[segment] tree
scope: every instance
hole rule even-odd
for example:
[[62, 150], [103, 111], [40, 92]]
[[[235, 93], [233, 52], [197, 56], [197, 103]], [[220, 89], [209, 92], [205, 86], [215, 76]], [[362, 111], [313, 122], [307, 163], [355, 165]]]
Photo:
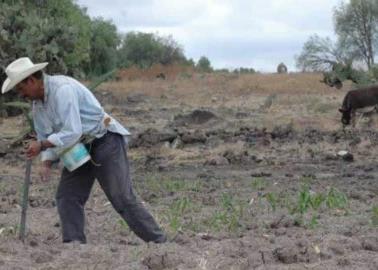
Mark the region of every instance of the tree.
[[136, 65], [142, 68], [149, 68], [152, 64], [159, 63], [165, 65], [176, 63], [185, 63], [186, 61], [182, 48], [173, 40], [171, 36], [166, 37], [162, 37], [152, 33], [133, 32], [129, 32], [123, 39], [121, 47], [118, 52], [119, 66], [125, 66]]
[[233, 73], [236, 74], [252, 74], [256, 73], [255, 69], [251, 68], [247, 68], [242, 67], [238, 68], [237, 68], [233, 70]]
[[346, 80], [351, 80], [357, 84], [368, 84], [370, 81], [369, 77], [362, 71], [353, 68], [352, 65], [354, 60], [358, 58], [358, 52], [355, 51], [353, 47], [349, 47], [348, 44], [340, 40], [336, 43], [334, 43], [328, 38], [322, 38], [314, 34], [304, 45], [301, 54], [297, 57], [296, 62], [297, 67], [303, 71], [319, 71], [323, 72], [323, 82], [332, 87], [336, 85], [337, 89], [342, 87], [342, 82]]
[[82, 69], [83, 63], [89, 60], [89, 45], [90, 23], [89, 17], [85, 15], [85, 11], [80, 8], [70, 0], [55, 1], [37, 0], [25, 1], [21, 0], [1, 2], [0, 15], [0, 67], [5, 68], [7, 64], [19, 57], [24, 56], [28, 56], [35, 62], [42, 62], [46, 61], [50, 63], [47, 68], [49, 72], [68, 73], [78, 75]]
[[[83, 68], [90, 61], [89, 48], [90, 50], [91, 27], [91, 19], [86, 13], [86, 9], [77, 5], [74, 0], [62, 0], [58, 1], [38, 0], [32, 1], [24, 1], [29, 4], [28, 9], [36, 8], [40, 18], [44, 18], [50, 29], [48, 33], [43, 33], [49, 36], [49, 38], [56, 41], [59, 53], [53, 57], [49, 57], [55, 61], [49, 61], [50, 63], [55, 64], [60, 61], [59, 66], [66, 65], [66, 72], [58, 70], [54, 72], [60, 71], [71, 75], [83, 77]], [[66, 34], [67, 32], [70, 35], [69, 40]], [[33, 5], [33, 1], [39, 4]]]
[[214, 69], [211, 66], [211, 64], [208, 58], [204, 56], [202, 56], [198, 61], [198, 62], [196, 66], [197, 69], [202, 72], [210, 72]]
[[322, 38], [315, 34], [308, 39], [303, 46], [301, 54], [296, 58], [296, 66], [303, 71], [328, 71], [332, 70], [335, 64], [339, 63], [343, 65], [348, 65], [352, 63], [355, 57], [355, 53], [345, 48], [345, 44], [341, 42], [335, 43], [334, 44], [330, 38]]
[[283, 73], [287, 73], [288, 71], [287, 67], [282, 61], [277, 67], [277, 73], [281, 74]]
[[374, 59], [375, 49], [377, 48], [378, 36], [378, 1], [374, 0], [351, 0], [349, 4], [341, 3], [339, 7], [334, 10], [335, 31], [341, 41], [346, 44], [354, 51], [358, 53], [357, 56], [364, 61], [369, 69], [374, 65]]
[[[4, 71], [7, 65], [17, 58], [27, 56], [31, 58], [33, 62], [49, 62], [47, 68], [48, 72], [79, 75], [82, 74], [83, 66], [89, 59], [89, 50], [90, 18], [86, 15], [85, 10], [80, 8], [71, 0], [50, 1], [46, 0], [2, 0], [0, 6], [0, 84], [4, 81], [6, 77]], [[15, 100], [17, 96], [15, 92], [11, 91], [0, 98], [0, 111], [8, 110], [6, 111], [12, 114], [13, 109], [8, 107], [5, 108], [2, 103]]]
[[117, 48], [120, 43], [120, 38], [117, 32], [117, 28], [111, 21], [107, 21], [102, 18], [95, 18], [91, 24], [90, 57], [90, 64], [88, 69], [88, 73], [95, 75], [100, 75], [112, 70], [116, 67], [117, 63]]
[[182, 47], [172, 38], [172, 36], [165, 37], [157, 36], [156, 38], [157, 42], [161, 44], [162, 48], [162, 52], [160, 62], [161, 64], [166, 65], [172, 64], [176, 62], [182, 63], [186, 63], [187, 61], [185, 56], [184, 55]]

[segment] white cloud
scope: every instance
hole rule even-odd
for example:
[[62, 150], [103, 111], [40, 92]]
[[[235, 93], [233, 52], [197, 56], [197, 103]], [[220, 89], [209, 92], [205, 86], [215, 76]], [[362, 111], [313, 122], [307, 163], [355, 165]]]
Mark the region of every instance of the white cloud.
[[172, 0], [117, 0], [113, 1], [93, 0], [78, 0], [77, 4], [88, 7], [88, 13], [92, 16], [101, 16], [107, 19], [112, 19], [121, 32], [138, 31], [158, 33], [162, 35], [171, 35], [184, 48], [186, 56], [195, 60], [204, 55], [208, 57], [213, 65], [218, 68], [227, 67], [252, 67], [258, 70], [275, 71], [277, 64], [283, 61], [288, 65], [290, 70], [294, 69], [294, 55], [300, 53], [303, 44], [310, 35], [317, 34], [321, 36], [333, 36], [332, 12], [335, 6], [339, 4], [341, 0], [195, 0], [188, 1]]

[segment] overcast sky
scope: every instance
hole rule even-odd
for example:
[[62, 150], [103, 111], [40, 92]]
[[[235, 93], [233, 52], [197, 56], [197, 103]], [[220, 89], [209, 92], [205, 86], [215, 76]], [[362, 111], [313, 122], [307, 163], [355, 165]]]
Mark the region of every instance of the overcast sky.
[[218, 68], [227, 68], [248, 67], [264, 72], [274, 72], [281, 61], [288, 65], [289, 71], [295, 71], [295, 55], [299, 55], [305, 42], [311, 35], [316, 34], [322, 37], [329, 37], [334, 38], [332, 10], [340, 4], [343, 0], [107, 0], [76, 0], [79, 5], [87, 8], [88, 14], [92, 17], [100, 16], [106, 19], [111, 19], [121, 33], [136, 31], [154, 33], [164, 36], [170, 35], [183, 47], [186, 57], [191, 58], [196, 62], [202, 56], [208, 57], [213, 67]]

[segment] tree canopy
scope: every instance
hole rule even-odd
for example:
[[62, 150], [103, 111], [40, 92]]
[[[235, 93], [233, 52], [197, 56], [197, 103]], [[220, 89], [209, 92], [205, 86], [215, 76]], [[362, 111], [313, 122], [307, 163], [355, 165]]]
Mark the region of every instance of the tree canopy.
[[[75, 0], [61, 0], [57, 1], [39, 0], [1, 0], [0, 5], [0, 67], [2, 72], [11, 61], [23, 56], [28, 56], [35, 62], [49, 62], [47, 69], [49, 73], [59, 73], [72, 75], [77, 77], [96, 76], [107, 73], [116, 68], [134, 65], [144, 68], [156, 63], [166, 65], [174, 63], [193, 65], [193, 61], [186, 59], [182, 47], [170, 36], [166, 37], [150, 33], [131, 32], [121, 36], [113, 22], [102, 18], [90, 18], [85, 8], [80, 7]], [[5, 74], [0, 71], [0, 81], [4, 80]]]
[[171, 36], [166, 37], [162, 37], [152, 33], [133, 32], [129, 32], [123, 38], [121, 47], [118, 52], [119, 66], [126, 66], [135, 65], [145, 69], [155, 63], [159, 63], [164, 65], [176, 63], [184, 63], [187, 61], [184, 55], [183, 50]]
[[36, 62], [48, 61], [50, 63], [48, 67], [49, 71], [73, 74], [79, 73], [83, 65], [89, 61], [90, 35], [90, 18], [85, 14], [85, 10], [81, 9], [74, 3], [70, 0], [53, 1], [35, 0], [24, 1], [20, 0], [15, 0], [11, 1], [2, 1], [0, 11], [0, 64], [3, 69], [13, 60], [22, 56], [28, 56]]
[[346, 51], [343, 47], [343, 43], [334, 43], [329, 37], [323, 38], [315, 34], [308, 39], [303, 46], [302, 52], [297, 58], [297, 67], [304, 71], [319, 71], [332, 70], [333, 66], [338, 63], [345, 64], [345, 65], [353, 61], [354, 55]]
[[356, 56], [360, 59], [364, 61], [369, 69], [374, 65], [374, 56], [378, 43], [378, 1], [374, 0], [351, 0], [349, 4], [342, 3], [339, 7], [335, 9], [334, 15], [335, 27], [335, 31], [339, 39], [353, 51], [356, 52]]
[[211, 65], [210, 61], [207, 57], [203, 56], [198, 60], [198, 62], [196, 66], [197, 70], [201, 71], [202, 72], [211, 72], [213, 69]]
[[342, 3], [334, 9], [334, 25], [337, 41], [333, 42], [329, 37], [322, 38], [317, 35], [312, 35], [304, 45], [301, 53], [297, 58], [297, 67], [303, 70], [328, 71], [332, 70], [335, 64], [341, 64], [345, 66], [351, 65], [356, 61], [363, 61], [369, 70], [374, 66], [374, 62], [375, 51], [378, 46], [378, 1], [374, 0], [352, 0], [347, 3]]
[[115, 25], [111, 21], [107, 21], [102, 18], [97, 18], [92, 21], [91, 27], [90, 52], [90, 61], [87, 73], [94, 75], [98, 75], [103, 74], [113, 69], [117, 66], [117, 48], [120, 44], [120, 38]]

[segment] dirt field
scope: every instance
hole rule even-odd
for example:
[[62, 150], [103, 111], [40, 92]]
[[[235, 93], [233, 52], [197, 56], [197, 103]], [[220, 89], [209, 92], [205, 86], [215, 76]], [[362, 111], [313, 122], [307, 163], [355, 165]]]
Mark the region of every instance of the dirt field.
[[[18, 239], [21, 194], [25, 162], [20, 148], [6, 149], [12, 138], [23, 128], [23, 117], [1, 119], [0, 163], [0, 269], [136, 269], [140, 270], [149, 269], [280, 269], [378, 269], [378, 123], [361, 120], [357, 130], [342, 130], [338, 108], [351, 85], [347, 84], [340, 90], [330, 88], [319, 82], [321, 74], [249, 75], [219, 74], [205, 75], [184, 73], [168, 79], [121, 79], [101, 85], [96, 94], [108, 112], [122, 122], [132, 133], [129, 154], [131, 162], [134, 185], [141, 198], [168, 234], [170, 241], [163, 245], [145, 244], [132, 233], [110, 205], [97, 184], [86, 206], [88, 245], [61, 244], [59, 221], [54, 196], [59, 177], [59, 168], [55, 169], [53, 180], [46, 184], [39, 182], [37, 173], [38, 161], [34, 161], [27, 222], [27, 239], [23, 245]], [[353, 154], [344, 159], [336, 154], [342, 149]]]

